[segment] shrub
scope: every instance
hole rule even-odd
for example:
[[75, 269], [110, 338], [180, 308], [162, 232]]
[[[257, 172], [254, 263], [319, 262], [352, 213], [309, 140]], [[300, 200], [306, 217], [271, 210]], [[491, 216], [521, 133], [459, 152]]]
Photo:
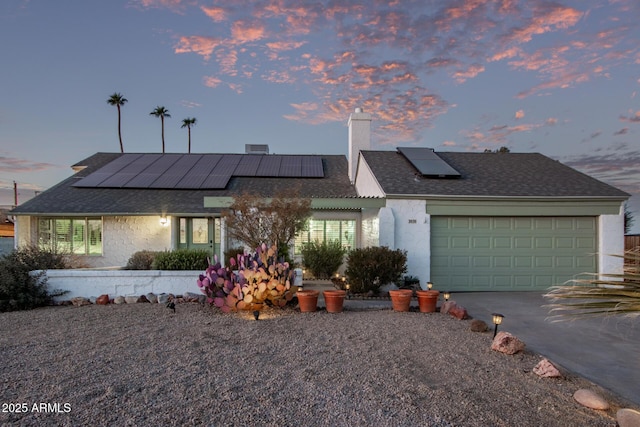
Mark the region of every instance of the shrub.
[[[294, 277], [294, 273], [287, 262], [282, 263], [276, 261], [278, 252], [275, 245], [268, 249], [264, 244], [257, 249], [255, 254], [241, 256], [238, 265], [232, 258], [228, 267], [222, 268], [216, 257], [215, 265], [211, 265], [198, 277], [197, 284], [200, 289], [207, 297], [207, 302], [219, 308], [224, 312], [243, 310], [260, 310], [264, 304], [277, 307], [284, 307], [288, 302], [293, 300], [293, 292], [291, 287]], [[238, 273], [233, 272], [237, 267]]]
[[61, 295], [61, 292], [49, 292], [46, 283], [46, 276], [44, 270], [37, 274], [29, 273], [34, 270], [62, 269], [71, 267], [68, 255], [51, 250], [39, 248], [35, 246], [26, 246], [13, 251], [0, 258], [0, 312], [15, 310], [31, 309], [49, 304], [54, 296]]
[[406, 252], [399, 249], [393, 251], [387, 247], [370, 247], [352, 250], [347, 259], [347, 266], [346, 273], [347, 279], [351, 287], [351, 291], [355, 293], [363, 293], [372, 292], [376, 294], [379, 293], [380, 287], [390, 283], [397, 283], [407, 270], [407, 261]]
[[178, 250], [159, 252], [156, 253], [151, 268], [161, 270], [202, 270], [207, 268], [208, 264], [209, 252], [205, 250], [195, 249], [176, 249]]
[[129, 259], [125, 268], [127, 270], [152, 270], [153, 262], [157, 252], [145, 250], [134, 253]]
[[320, 279], [330, 279], [342, 264], [346, 250], [338, 240], [327, 242], [320, 242], [316, 241], [305, 244], [302, 249], [303, 263], [305, 267], [309, 269], [314, 277]]

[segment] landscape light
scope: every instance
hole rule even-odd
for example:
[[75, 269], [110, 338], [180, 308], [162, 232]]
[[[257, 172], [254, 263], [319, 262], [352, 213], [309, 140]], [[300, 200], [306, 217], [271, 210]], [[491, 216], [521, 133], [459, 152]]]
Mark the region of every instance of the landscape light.
[[501, 324], [504, 317], [504, 315], [497, 313], [493, 313], [492, 316], [492, 320], [495, 326], [494, 327], [494, 333], [493, 337], [495, 338], [497, 333], [498, 325], [500, 325]]
[[449, 291], [445, 291], [443, 295], [445, 302], [447, 302], [450, 297], [451, 296]]
[[427, 286], [428, 290], [431, 290], [433, 286], [433, 283], [429, 281], [428, 283], [427, 281]]

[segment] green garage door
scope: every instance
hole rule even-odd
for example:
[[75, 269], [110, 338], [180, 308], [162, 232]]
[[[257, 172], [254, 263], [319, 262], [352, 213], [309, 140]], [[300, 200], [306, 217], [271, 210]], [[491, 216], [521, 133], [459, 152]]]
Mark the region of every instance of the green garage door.
[[585, 272], [596, 272], [597, 233], [595, 217], [445, 217], [433, 216], [431, 222], [431, 280], [439, 290], [464, 291], [481, 291], [518, 290], [523, 291], [544, 290], [550, 286], [561, 283]]

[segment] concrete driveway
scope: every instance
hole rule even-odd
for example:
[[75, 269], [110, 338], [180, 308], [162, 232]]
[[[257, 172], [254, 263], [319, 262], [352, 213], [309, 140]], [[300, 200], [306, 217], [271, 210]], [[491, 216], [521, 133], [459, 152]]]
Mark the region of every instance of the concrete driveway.
[[473, 292], [452, 294], [451, 299], [464, 306], [472, 317], [483, 320], [492, 327], [492, 313], [497, 312], [506, 316], [498, 331], [508, 331], [525, 342], [527, 348], [548, 358], [552, 363], [578, 374], [640, 406], [640, 317], [631, 318], [619, 316], [612, 316], [557, 322], [549, 320], [549, 308], [544, 306], [550, 302], [537, 292]]

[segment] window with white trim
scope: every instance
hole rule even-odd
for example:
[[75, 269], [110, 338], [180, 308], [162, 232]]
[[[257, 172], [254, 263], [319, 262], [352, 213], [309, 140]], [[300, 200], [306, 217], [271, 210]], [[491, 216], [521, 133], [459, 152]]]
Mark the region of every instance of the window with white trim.
[[54, 248], [58, 251], [80, 255], [102, 255], [102, 218], [39, 218], [38, 223], [38, 246], [48, 248]]
[[355, 240], [356, 220], [324, 220], [310, 219], [308, 227], [306, 231], [301, 232], [296, 236], [294, 246], [294, 253], [299, 254], [304, 244], [315, 241], [321, 242], [339, 241], [344, 248], [348, 250], [355, 248]]

